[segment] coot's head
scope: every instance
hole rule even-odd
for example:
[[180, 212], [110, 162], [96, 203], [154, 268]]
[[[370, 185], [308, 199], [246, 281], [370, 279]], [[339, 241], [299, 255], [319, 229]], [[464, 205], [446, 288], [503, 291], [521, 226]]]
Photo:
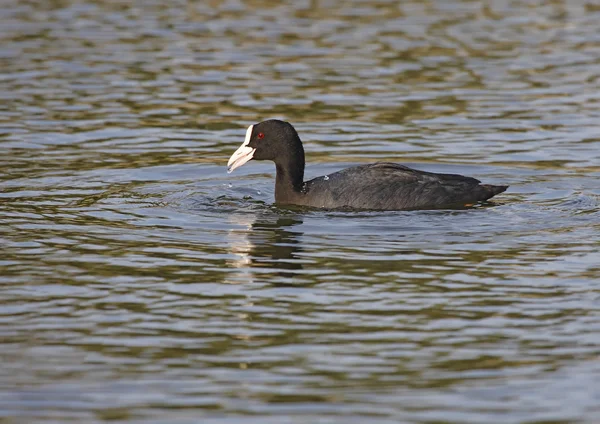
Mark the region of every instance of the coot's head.
[[241, 146], [233, 153], [228, 162], [228, 172], [231, 172], [252, 159], [259, 160], [271, 160], [278, 164], [287, 164], [291, 162], [295, 162], [293, 165], [304, 169], [304, 153], [301, 141], [294, 127], [288, 122], [273, 119], [264, 121], [254, 125], [250, 125], [247, 130], [245, 139]]

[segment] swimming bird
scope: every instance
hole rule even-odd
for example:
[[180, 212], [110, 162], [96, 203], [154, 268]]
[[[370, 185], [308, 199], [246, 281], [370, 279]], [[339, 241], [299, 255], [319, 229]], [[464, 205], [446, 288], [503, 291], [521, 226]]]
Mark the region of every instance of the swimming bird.
[[228, 162], [229, 173], [251, 160], [272, 160], [276, 165], [275, 202], [282, 205], [298, 205], [330, 209], [346, 208], [353, 209], [386, 210], [428, 209], [467, 206], [486, 200], [505, 191], [509, 186], [483, 184], [477, 179], [454, 174], [445, 174], [420, 171], [396, 163], [380, 162], [350, 167], [334, 173], [307, 181], [303, 181], [305, 167], [305, 156], [303, 146], [297, 131], [289, 122], [272, 119], [248, 126], [243, 144], [232, 154]]

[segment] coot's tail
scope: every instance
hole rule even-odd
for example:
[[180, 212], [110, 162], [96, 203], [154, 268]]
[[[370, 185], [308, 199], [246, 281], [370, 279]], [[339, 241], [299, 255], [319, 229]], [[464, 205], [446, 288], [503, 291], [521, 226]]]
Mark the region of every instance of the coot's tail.
[[483, 190], [483, 196], [480, 200], [486, 200], [493, 197], [494, 196], [505, 191], [509, 186], [505, 185], [495, 185], [481, 184], [480, 186]]

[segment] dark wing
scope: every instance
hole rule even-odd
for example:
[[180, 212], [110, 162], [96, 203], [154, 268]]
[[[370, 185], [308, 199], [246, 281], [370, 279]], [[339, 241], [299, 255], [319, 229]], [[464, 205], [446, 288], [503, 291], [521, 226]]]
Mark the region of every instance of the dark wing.
[[391, 173], [406, 179], [410, 175], [414, 176], [418, 179], [424, 181], [432, 181], [452, 183], [464, 183], [473, 185], [480, 184], [480, 181], [474, 178], [464, 176], [457, 174], [453, 174], [435, 173], [417, 170], [400, 164], [385, 162], [377, 162], [377, 163], [366, 165], [365, 167], [376, 172], [380, 171], [383, 173]]
[[480, 185], [480, 180], [455, 174], [440, 174], [416, 170], [400, 164], [382, 162], [345, 169], [335, 173], [308, 181], [305, 185], [305, 189], [309, 194], [307, 204], [311, 206], [332, 208], [347, 207], [365, 209], [402, 209], [431, 208], [461, 204], [466, 204], [488, 199], [497, 193], [492, 186]]

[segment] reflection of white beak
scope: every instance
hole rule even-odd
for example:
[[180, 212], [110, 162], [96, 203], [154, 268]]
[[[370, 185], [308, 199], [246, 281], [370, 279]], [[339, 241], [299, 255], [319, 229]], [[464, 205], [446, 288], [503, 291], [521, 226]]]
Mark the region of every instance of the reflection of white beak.
[[242, 145], [233, 153], [228, 162], [228, 173], [230, 173], [237, 168], [243, 165], [247, 162], [253, 158], [254, 153], [256, 149], [248, 146], [252, 133], [253, 125], [250, 125], [247, 130], [245, 139]]

